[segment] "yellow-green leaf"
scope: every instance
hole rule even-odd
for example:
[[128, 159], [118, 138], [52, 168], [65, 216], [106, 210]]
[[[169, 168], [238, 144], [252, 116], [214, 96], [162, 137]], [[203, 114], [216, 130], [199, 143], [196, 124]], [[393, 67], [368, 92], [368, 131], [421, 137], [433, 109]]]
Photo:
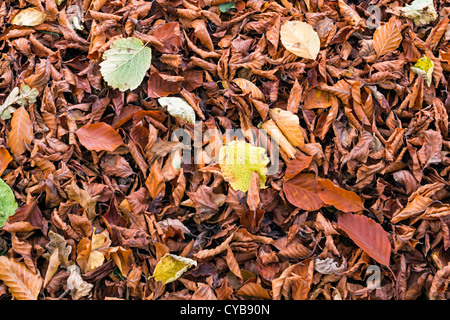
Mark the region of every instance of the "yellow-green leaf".
[[269, 159], [264, 148], [253, 146], [242, 140], [233, 141], [220, 148], [219, 155], [219, 162], [224, 179], [229, 182], [232, 188], [244, 192], [248, 191], [251, 176], [254, 171], [258, 172], [260, 180], [260, 188], [265, 188], [265, 184], [267, 171], [266, 167], [269, 162]]
[[433, 61], [429, 58], [425, 56], [424, 56], [416, 62], [416, 63], [411, 69], [413, 72], [423, 77], [427, 84], [427, 86], [430, 86], [432, 81], [432, 77], [434, 69], [434, 65]]

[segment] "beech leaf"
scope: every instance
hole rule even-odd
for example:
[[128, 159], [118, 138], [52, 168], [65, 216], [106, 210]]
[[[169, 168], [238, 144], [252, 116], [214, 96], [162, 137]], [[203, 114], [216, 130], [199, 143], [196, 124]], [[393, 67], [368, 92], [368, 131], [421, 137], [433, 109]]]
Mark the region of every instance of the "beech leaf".
[[15, 200], [15, 197], [10, 187], [1, 179], [0, 180], [0, 228], [4, 226], [5, 222], [7, 221], [10, 216], [14, 215], [18, 207], [18, 206]]
[[97, 123], [84, 125], [75, 132], [80, 142], [86, 149], [96, 151], [98, 152], [103, 151], [114, 151], [118, 147], [123, 144], [123, 140], [119, 134], [114, 128], [107, 124], [102, 122]]
[[181, 277], [183, 273], [189, 269], [189, 268], [197, 266], [197, 262], [191, 259], [167, 253], [160, 260], [157, 264], [155, 268], [154, 272], [152, 276], [155, 280], [160, 281], [164, 284], [166, 284], [174, 281]]
[[320, 50], [320, 39], [316, 31], [308, 23], [300, 21], [289, 21], [281, 26], [280, 33], [281, 41], [283, 45], [287, 50], [296, 55], [303, 58], [314, 60], [316, 60], [318, 54]]
[[232, 188], [244, 192], [248, 191], [252, 174], [255, 170], [259, 174], [260, 186], [261, 190], [265, 188], [265, 184], [267, 171], [266, 165], [270, 162], [265, 149], [260, 147], [256, 147], [242, 140], [233, 141], [220, 148], [219, 155], [219, 163], [224, 179], [229, 182]]
[[338, 224], [339, 228], [346, 232], [347, 235], [363, 250], [372, 258], [379, 263], [388, 267], [389, 267], [391, 251], [391, 245], [386, 233], [379, 223], [363, 215], [352, 214], [348, 213], [349, 214], [339, 214], [338, 219]]

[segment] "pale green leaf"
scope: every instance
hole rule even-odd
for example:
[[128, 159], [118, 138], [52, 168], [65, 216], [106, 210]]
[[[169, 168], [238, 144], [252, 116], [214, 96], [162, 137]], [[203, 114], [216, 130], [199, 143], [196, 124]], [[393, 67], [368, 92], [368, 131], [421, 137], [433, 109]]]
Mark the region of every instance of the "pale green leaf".
[[110, 49], [103, 54], [104, 61], [100, 65], [100, 70], [104, 80], [113, 88], [117, 88], [121, 91], [134, 90], [141, 84], [146, 72], [150, 68], [151, 60], [151, 49], [145, 46], [141, 40], [136, 38], [121, 38], [113, 42]]
[[414, 0], [411, 4], [407, 5], [400, 10], [401, 16], [409, 18], [413, 20], [416, 26], [423, 26], [428, 24], [434, 21], [439, 17], [434, 6], [433, 0]]
[[14, 194], [13, 193], [10, 187], [1, 179], [0, 180], [0, 228], [4, 226], [5, 222], [7, 221], [10, 216], [14, 215], [18, 206], [15, 200]]
[[222, 3], [218, 5], [219, 10], [223, 13], [227, 12], [232, 9], [235, 8], [235, 5], [234, 1], [232, 1], [228, 2]]
[[183, 99], [178, 97], [162, 97], [158, 99], [158, 103], [162, 106], [167, 108], [167, 110], [171, 116], [175, 117], [180, 118], [191, 124], [195, 123], [195, 112], [191, 106]]
[[35, 88], [31, 88], [27, 85], [23, 85], [20, 89], [16, 87], [12, 90], [4, 102], [0, 107], [0, 117], [5, 120], [11, 118], [11, 114], [17, 109], [11, 105], [16, 104], [25, 106], [36, 102], [36, 99], [40, 92]]

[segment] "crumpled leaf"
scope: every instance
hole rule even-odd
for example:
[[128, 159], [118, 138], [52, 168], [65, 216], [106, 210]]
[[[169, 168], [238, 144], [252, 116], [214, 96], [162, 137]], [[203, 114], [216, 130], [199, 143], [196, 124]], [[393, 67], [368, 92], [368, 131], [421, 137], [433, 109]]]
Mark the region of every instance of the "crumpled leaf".
[[162, 106], [167, 108], [167, 110], [171, 116], [183, 119], [188, 123], [193, 124], [195, 123], [195, 112], [193, 108], [183, 99], [178, 97], [162, 97], [158, 99], [158, 103]]
[[281, 41], [283, 45], [287, 50], [300, 57], [313, 60], [316, 60], [318, 54], [320, 50], [320, 39], [316, 31], [308, 23], [300, 21], [288, 21], [281, 26], [280, 33]]
[[146, 72], [150, 68], [151, 60], [151, 49], [145, 45], [139, 38], [130, 38], [123, 38], [113, 41], [111, 48], [104, 52], [103, 57], [104, 61], [100, 63], [100, 70], [104, 80], [113, 88], [117, 88], [121, 91], [134, 90], [141, 84]]
[[78, 300], [88, 295], [93, 287], [93, 285], [83, 280], [81, 276], [81, 272], [79, 267], [73, 264], [66, 269], [70, 274], [67, 280], [67, 286], [70, 291], [71, 289], [71, 296], [73, 300]]
[[51, 241], [44, 247], [49, 251], [45, 253], [44, 252], [43, 257], [47, 259], [51, 259], [50, 258], [56, 250], [57, 251], [59, 260], [62, 267], [67, 268], [70, 264], [69, 260], [69, 256], [72, 251], [72, 247], [68, 244], [64, 237], [59, 234], [51, 230], [48, 233], [48, 237]]
[[411, 4], [407, 5], [400, 10], [401, 16], [409, 18], [413, 20], [416, 26], [423, 26], [428, 24], [434, 21], [439, 17], [434, 6], [433, 0], [414, 0]]
[[167, 253], [160, 260], [157, 264], [155, 268], [154, 272], [152, 276], [155, 280], [160, 281], [164, 284], [166, 284], [174, 281], [181, 277], [183, 273], [189, 269], [189, 268], [197, 266], [197, 261], [193, 260], [189, 258], [178, 256], [173, 254]]
[[219, 153], [219, 163], [224, 179], [229, 182], [232, 188], [244, 192], [248, 191], [249, 186], [252, 174], [254, 171], [258, 172], [260, 180], [260, 188], [262, 189], [266, 188], [265, 184], [267, 171], [266, 165], [270, 162], [265, 149], [260, 147], [256, 147], [242, 140], [236, 140], [238, 141], [233, 141], [221, 147]]
[[73, 180], [69, 187], [67, 192], [69, 199], [75, 201], [86, 211], [87, 217], [92, 221], [96, 215], [96, 205], [98, 198], [101, 196], [99, 195], [91, 197], [87, 191], [78, 187], [75, 180]]
[[11, 105], [16, 104], [27, 106], [26, 105], [36, 102], [36, 99], [40, 92], [35, 88], [31, 88], [27, 85], [23, 85], [19, 90], [18, 86], [13, 89], [0, 107], [0, 117], [5, 120], [11, 118], [11, 115], [16, 109]]
[[16, 202], [14, 194], [10, 187], [1, 179], [0, 180], [0, 228], [4, 226], [5, 222], [7, 221], [10, 216], [14, 215], [18, 207], [17, 203]]
[[316, 271], [321, 273], [324, 274], [336, 274], [338, 275], [345, 271], [346, 267], [345, 263], [340, 264], [332, 258], [328, 257], [324, 259], [320, 259], [319, 257], [316, 257], [314, 267]]

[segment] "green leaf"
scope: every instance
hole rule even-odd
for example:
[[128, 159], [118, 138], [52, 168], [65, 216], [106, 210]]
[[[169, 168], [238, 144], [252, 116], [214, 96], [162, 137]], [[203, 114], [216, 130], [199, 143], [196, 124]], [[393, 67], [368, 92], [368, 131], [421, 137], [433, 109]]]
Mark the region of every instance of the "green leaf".
[[219, 10], [223, 13], [227, 12], [231, 9], [233, 9], [235, 8], [235, 4], [234, 1], [232, 1], [230, 2], [222, 3], [218, 5]]
[[1, 179], [0, 180], [0, 228], [4, 226], [5, 222], [7, 221], [9, 217], [15, 214], [16, 210], [18, 207], [17, 203], [16, 203], [14, 195], [10, 187]]
[[141, 40], [136, 38], [124, 38], [113, 41], [110, 49], [105, 52], [103, 56], [104, 60], [100, 65], [100, 70], [104, 80], [113, 88], [117, 88], [121, 91], [132, 90], [136, 89], [141, 83], [145, 75], [146, 71], [150, 68], [151, 60], [151, 49], [145, 46]]

